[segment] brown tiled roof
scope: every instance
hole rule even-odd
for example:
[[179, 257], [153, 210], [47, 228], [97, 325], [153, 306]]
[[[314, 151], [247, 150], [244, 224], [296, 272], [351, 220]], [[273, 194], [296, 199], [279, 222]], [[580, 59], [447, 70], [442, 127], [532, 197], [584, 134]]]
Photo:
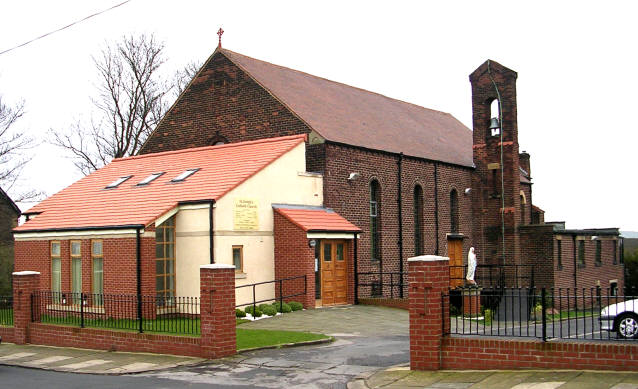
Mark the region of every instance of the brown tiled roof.
[[283, 205], [275, 208], [275, 211], [279, 213], [306, 232], [361, 232], [362, 230], [332, 210], [331, 209], [315, 207], [287, 207]]
[[452, 115], [401, 101], [368, 91], [248, 57], [225, 49], [220, 49], [221, 53], [247, 73], [320, 135], [329, 141], [397, 153], [471, 167], [473, 166], [472, 145], [472, 132]]

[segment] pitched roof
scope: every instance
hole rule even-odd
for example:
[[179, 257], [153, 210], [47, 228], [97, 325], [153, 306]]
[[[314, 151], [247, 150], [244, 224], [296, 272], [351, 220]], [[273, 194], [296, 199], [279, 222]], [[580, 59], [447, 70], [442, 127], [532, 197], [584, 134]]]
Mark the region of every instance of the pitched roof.
[[0, 189], [0, 198], [4, 198], [7, 203], [15, 212], [18, 217], [21, 213], [21, 211], [14, 201], [10, 198], [6, 192], [1, 188]]
[[329, 208], [300, 206], [277, 205], [273, 205], [273, 209], [306, 232], [361, 232], [362, 230]]
[[470, 167], [473, 167], [472, 142], [472, 132], [464, 125], [450, 114], [426, 108], [387, 97], [382, 95], [255, 59], [224, 49], [217, 50], [242, 69], [291, 110], [321, 136], [330, 141], [397, 153]]
[[[149, 225], [158, 217], [183, 202], [217, 200], [291, 149], [305, 141], [305, 134], [284, 137], [150, 154], [113, 160], [110, 164], [85, 177], [31, 209], [29, 213], [41, 213], [13, 231], [20, 232], [39, 230], [89, 229], [103, 227]], [[187, 169], [200, 169], [182, 182], [170, 182]], [[161, 172], [165, 173], [147, 185], [136, 185], [151, 174]], [[115, 188], [105, 189], [107, 185], [124, 176], [132, 176]]]

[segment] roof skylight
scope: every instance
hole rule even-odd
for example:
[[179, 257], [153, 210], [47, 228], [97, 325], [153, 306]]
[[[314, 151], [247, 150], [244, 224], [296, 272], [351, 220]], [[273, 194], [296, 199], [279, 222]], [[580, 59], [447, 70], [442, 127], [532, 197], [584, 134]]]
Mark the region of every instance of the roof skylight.
[[124, 176], [119, 178], [111, 183], [105, 187], [105, 189], [109, 189], [116, 188], [121, 184], [126, 181], [132, 177], [131, 175], [127, 176]]
[[193, 169], [189, 169], [185, 171], [178, 176], [172, 179], [171, 182], [181, 182], [185, 180], [193, 174], [199, 170], [199, 168], [195, 168]]
[[139, 186], [147, 185], [159, 177], [164, 174], [164, 172], [161, 172], [157, 173], [152, 173], [152, 174], [148, 176], [137, 184]]

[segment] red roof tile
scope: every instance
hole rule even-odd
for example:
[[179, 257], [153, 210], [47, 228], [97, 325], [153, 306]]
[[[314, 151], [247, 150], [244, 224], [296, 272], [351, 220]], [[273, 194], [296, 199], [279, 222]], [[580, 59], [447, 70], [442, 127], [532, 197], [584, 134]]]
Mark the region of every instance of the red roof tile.
[[326, 208], [314, 207], [295, 207], [287, 208], [284, 206], [279, 206], [274, 209], [279, 213], [306, 232], [360, 232], [362, 230], [332, 210]]
[[[29, 213], [41, 213], [13, 231], [20, 232], [37, 230], [72, 229], [137, 225], [149, 225], [158, 217], [175, 207], [180, 202], [207, 200], [216, 200], [305, 140], [304, 134], [284, 137], [150, 154], [113, 160], [110, 164], [85, 177], [29, 210]], [[175, 183], [169, 182], [188, 169], [199, 168], [199, 170], [182, 182]], [[139, 182], [151, 174], [159, 172], [166, 172], [148, 185], [138, 186]], [[116, 188], [110, 189], [104, 188], [121, 176], [133, 176]]]
[[472, 167], [473, 163], [472, 142], [472, 131], [450, 114], [418, 106], [368, 91], [248, 57], [222, 48], [220, 52], [245, 71], [323, 137], [330, 141], [397, 153], [402, 152], [407, 155]]

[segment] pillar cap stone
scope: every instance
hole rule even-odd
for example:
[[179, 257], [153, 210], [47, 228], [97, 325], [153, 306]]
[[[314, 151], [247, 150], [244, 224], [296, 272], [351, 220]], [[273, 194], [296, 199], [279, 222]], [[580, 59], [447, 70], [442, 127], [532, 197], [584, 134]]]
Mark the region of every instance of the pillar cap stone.
[[421, 262], [440, 261], [449, 261], [449, 257], [438, 256], [434, 255], [424, 255], [420, 256], [414, 257], [408, 259], [408, 262]]
[[39, 275], [42, 273], [35, 271], [22, 271], [18, 272], [13, 272], [12, 275], [17, 276], [34, 275]]
[[208, 264], [204, 265], [202, 265], [201, 264], [200, 269], [235, 269], [235, 267], [234, 265], [226, 264]]

